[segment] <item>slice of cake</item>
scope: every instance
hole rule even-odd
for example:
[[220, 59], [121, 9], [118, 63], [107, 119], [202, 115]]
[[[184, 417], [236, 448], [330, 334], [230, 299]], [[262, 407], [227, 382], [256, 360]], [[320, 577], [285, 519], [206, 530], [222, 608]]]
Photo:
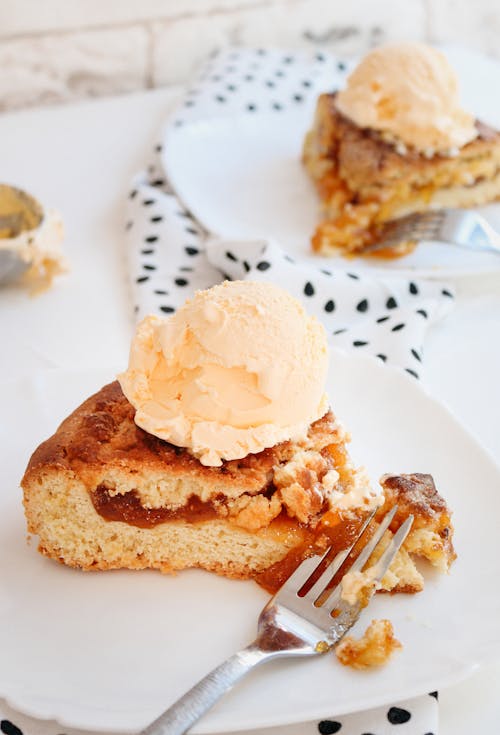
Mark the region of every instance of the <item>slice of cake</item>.
[[[254, 578], [269, 590], [276, 589], [304, 557], [321, 552], [331, 545], [340, 551], [350, 544], [368, 513], [383, 503], [400, 506], [399, 515], [413, 512], [419, 522], [392, 564], [387, 590], [417, 591], [423, 585], [410, 554], [426, 555], [442, 567], [440, 543], [448, 535], [450, 554], [452, 529], [446, 507], [427, 475], [385, 477], [382, 488], [373, 491], [364, 472], [354, 469], [346, 447], [348, 437], [327, 406], [324, 390], [327, 364], [326, 338], [322, 327], [287, 293], [269, 284], [233, 282], [199, 293], [169, 319], [146, 318], [138, 327], [132, 346], [128, 370], [77, 408], [33, 454], [22, 481], [28, 530], [39, 537], [39, 551], [55, 560], [80, 569], [153, 568], [166, 572], [196, 567], [239, 578]], [[430, 507], [443, 510], [440, 517], [424, 510]]]
[[35, 451], [23, 480], [26, 513], [30, 532], [39, 535], [41, 552], [64, 563], [85, 569], [156, 568], [167, 572], [196, 566], [230, 576], [250, 577], [281, 560], [291, 549], [310, 544], [320, 517], [331, 508], [334, 495], [361, 493], [365, 509], [373, 505], [375, 498], [362, 475], [354, 471], [345, 451], [345, 434], [329, 412], [313, 424], [302, 442], [288, 441], [237, 460], [224, 461], [220, 466], [204, 466], [193, 455], [142, 430], [134, 422], [135, 410], [124, 395], [117, 381], [95, 394], [66, 419], [55, 434]]
[[[445, 57], [438, 51], [421, 43], [388, 45], [370, 52], [353, 72], [344, 91], [319, 96], [313, 127], [306, 137], [303, 152], [304, 164], [315, 185], [322, 204], [322, 219], [312, 239], [313, 250], [323, 254], [361, 255], [375, 242], [384, 223], [414, 213], [434, 209], [477, 206], [500, 198], [500, 133], [468, 115], [459, 106], [457, 80]], [[397, 257], [410, 251], [416, 243], [404, 242], [387, 251], [376, 252], [378, 256]]]

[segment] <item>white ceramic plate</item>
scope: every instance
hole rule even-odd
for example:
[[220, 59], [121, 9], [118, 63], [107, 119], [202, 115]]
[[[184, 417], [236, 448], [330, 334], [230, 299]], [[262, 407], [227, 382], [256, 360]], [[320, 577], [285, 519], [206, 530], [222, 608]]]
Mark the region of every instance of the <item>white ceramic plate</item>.
[[[446, 277], [476, 274], [500, 270], [500, 255], [474, 252], [441, 243], [423, 243], [411, 254], [403, 258], [381, 262], [364, 259], [324, 258], [310, 254], [309, 242], [318, 220], [318, 199], [300, 162], [302, 141], [312, 121], [315, 99], [277, 114], [259, 112], [209, 118], [177, 127], [169, 126], [165, 132], [163, 159], [168, 176], [182, 200], [211, 233], [227, 239], [255, 239], [272, 237], [294, 254], [303, 256], [323, 267], [328, 263], [342, 269], [357, 269], [369, 272], [391, 272], [395, 274]], [[459, 76], [464, 106], [486, 122], [500, 128], [500, 104], [496, 95], [491, 92], [500, 85], [500, 63], [480, 54], [462, 49], [446, 48], [446, 52]], [[480, 212], [500, 231], [500, 204], [480, 208]], [[293, 66], [287, 72], [293, 74]]]
[[[56, 718], [63, 724], [99, 731], [137, 732], [209, 669], [253, 638], [256, 618], [267, 597], [254, 583], [231, 581], [197, 570], [166, 577], [156, 572], [129, 572], [83, 573], [61, 566], [37, 554], [35, 540], [28, 546], [18, 484], [31, 452], [81, 400], [113, 377], [112, 371], [80, 372], [53, 371], [1, 387], [2, 416], [0, 438], [3, 454], [0, 508], [0, 647], [3, 663], [0, 669], [0, 692], [12, 706], [34, 716]], [[371, 358], [334, 352], [329, 387], [333, 405], [352, 432], [354, 458], [365, 463], [374, 479], [384, 472], [432, 472], [440, 489], [455, 511], [457, 561], [447, 578], [426, 571], [426, 590], [417, 596], [378, 596], [356, 629], [363, 629], [372, 617], [390, 617], [404, 648], [389, 665], [376, 672], [362, 673], [343, 668], [331, 654], [314, 660], [269, 664], [238, 685], [193, 731], [203, 734], [288, 723], [347, 713], [387, 703], [449, 685], [471, 673], [481, 662], [499, 655], [498, 622], [500, 616], [497, 535], [500, 512], [500, 470], [446, 410], [422, 391], [417, 382]]]

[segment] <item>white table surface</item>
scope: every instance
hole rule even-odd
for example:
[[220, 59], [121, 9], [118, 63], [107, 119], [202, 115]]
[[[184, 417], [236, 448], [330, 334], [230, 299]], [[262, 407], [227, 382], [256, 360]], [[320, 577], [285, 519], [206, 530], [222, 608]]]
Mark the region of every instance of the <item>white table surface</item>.
[[[1, 181], [22, 187], [62, 213], [67, 231], [65, 250], [71, 265], [71, 272], [46, 293], [34, 299], [13, 288], [0, 289], [0, 333], [3, 350], [0, 362], [0, 381], [48, 367], [94, 367], [126, 364], [132, 328], [132, 320], [124, 253], [123, 226], [123, 204], [132, 174], [141, 168], [158, 132], [175, 91], [160, 90], [51, 109], [24, 111], [0, 116], [0, 143]], [[457, 281], [458, 295], [455, 312], [431, 331], [425, 346], [425, 379], [429, 390], [441, 399], [500, 462], [500, 274]], [[500, 731], [500, 662], [482, 669], [467, 681], [440, 691], [440, 735], [494, 735]]]

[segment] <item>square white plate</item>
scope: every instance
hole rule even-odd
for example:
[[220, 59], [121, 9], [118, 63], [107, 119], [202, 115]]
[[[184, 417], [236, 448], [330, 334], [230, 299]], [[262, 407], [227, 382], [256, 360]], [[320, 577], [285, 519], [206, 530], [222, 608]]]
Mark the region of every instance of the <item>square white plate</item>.
[[[56, 370], [0, 387], [1, 414], [0, 441], [3, 449], [2, 490], [0, 497], [0, 647], [5, 665], [0, 668], [0, 692], [15, 708], [37, 717], [54, 717], [64, 725], [99, 731], [138, 732], [208, 670], [253, 638], [256, 618], [268, 595], [253, 583], [227, 580], [198, 570], [167, 577], [155, 572], [78, 572], [44, 558], [36, 553], [36, 539], [27, 545], [19, 482], [33, 448], [55, 430], [59, 421], [83, 399], [113, 378], [113, 371], [75, 372]], [[417, 382], [369, 357], [333, 352], [328, 389], [334, 409], [353, 434], [352, 454], [357, 462], [365, 464], [374, 481], [384, 472], [432, 472], [437, 485], [455, 512], [457, 560], [450, 575], [443, 577], [426, 568], [426, 589], [418, 595], [377, 596], [356, 627], [361, 632], [372, 618], [389, 617], [405, 648], [383, 669], [364, 673], [342, 667], [331, 654], [314, 660], [275, 663], [255, 672], [225, 697], [192, 732], [213, 733], [296, 722], [361, 710], [437, 689], [468, 675], [480, 664], [499, 655], [500, 592], [498, 587], [497, 538], [500, 513], [500, 470], [444, 407], [428, 396]]]

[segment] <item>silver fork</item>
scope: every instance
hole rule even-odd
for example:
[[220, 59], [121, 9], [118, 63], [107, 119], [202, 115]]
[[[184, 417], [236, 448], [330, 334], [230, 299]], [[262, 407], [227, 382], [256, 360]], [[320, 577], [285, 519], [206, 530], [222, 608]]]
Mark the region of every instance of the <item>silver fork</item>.
[[[310, 557], [303, 561], [266, 605], [259, 616], [257, 639], [246, 648], [232, 656], [209, 673], [142, 732], [142, 735], [182, 735], [211, 708], [218, 699], [255, 666], [278, 657], [291, 656], [299, 657], [321, 655], [337, 643], [357, 620], [367, 600], [350, 604], [342, 599], [342, 581], [330, 590], [330, 585], [356, 544], [367, 531], [376, 510], [360, 526], [358, 534], [350, 546], [334, 556], [331, 548], [322, 556]], [[363, 590], [369, 598], [384, 575], [411, 528], [414, 516], [409, 516], [400, 527], [375, 565], [373, 584], [368, 590]], [[385, 516], [348, 571], [362, 571], [390, 524], [397, 510], [396, 505]], [[307, 590], [307, 583], [311, 584], [321, 569], [321, 574]]]
[[500, 236], [484, 218], [473, 210], [445, 209], [413, 214], [388, 222], [382, 226], [376, 243], [363, 249], [363, 254], [374, 252], [387, 248], [394, 247], [403, 242], [408, 241], [418, 242], [424, 240], [434, 240], [452, 244], [476, 251], [487, 251], [500, 253]]

